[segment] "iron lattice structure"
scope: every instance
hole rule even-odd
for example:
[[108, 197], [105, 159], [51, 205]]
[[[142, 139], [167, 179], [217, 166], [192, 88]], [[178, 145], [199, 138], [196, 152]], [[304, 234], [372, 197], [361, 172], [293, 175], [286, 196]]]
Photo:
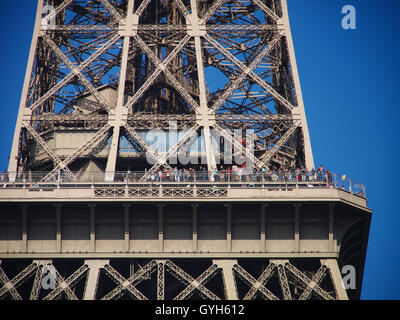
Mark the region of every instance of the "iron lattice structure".
[[[371, 213], [365, 196], [334, 187], [329, 178], [310, 181], [304, 170], [297, 178], [286, 178], [298, 168], [312, 169], [314, 164], [285, 0], [39, 0], [33, 37], [7, 174], [2, 175], [0, 193], [0, 299], [135, 299], [286, 299], [344, 299], [360, 297]], [[194, 153], [197, 163], [205, 163], [210, 171], [224, 167], [225, 179], [210, 182], [197, 167], [192, 180], [149, 180], [156, 171], [188, 168], [188, 163], [173, 163], [174, 157], [188, 153], [199, 134], [203, 148]], [[224, 159], [221, 149], [234, 151], [256, 167], [277, 172], [276, 179], [259, 172], [231, 180], [226, 173], [227, 166], [239, 164]], [[154, 128], [179, 131], [174, 142], [165, 145], [163, 150], [155, 149], [145, 134]], [[350, 264], [356, 272], [356, 290], [343, 288], [340, 268]], [[248, 129], [253, 130], [252, 140], [232, 138], [234, 129], [244, 135]], [[54, 281], [55, 288], [47, 288], [49, 277]]]
[[[138, 260], [130, 264], [126, 261], [112, 262], [108, 260], [97, 261], [93, 264], [90, 260], [82, 261], [76, 261], [64, 272], [66, 276], [61, 275], [58, 269], [61, 262], [49, 260], [33, 260], [30, 264], [25, 264], [24, 269], [10, 279], [4, 270], [0, 267], [0, 278], [3, 283], [0, 292], [0, 299], [10, 297], [14, 300], [57, 300], [61, 299], [74, 300], [88, 299], [107, 300], [126, 298], [141, 300], [184, 300], [192, 298], [199, 299], [218, 300], [225, 299], [225, 293], [220, 289], [224, 287], [224, 281], [220, 266], [213, 261], [200, 261], [195, 272], [200, 273], [193, 276], [193, 266], [187, 261], [174, 262], [170, 260], [154, 260], [148, 261]], [[332, 269], [332, 261], [328, 259], [322, 260], [317, 264], [305, 261], [297, 262], [297, 266], [288, 260], [274, 260], [265, 260], [262, 267], [254, 268], [254, 264], [244, 261], [240, 264], [236, 262], [232, 266], [232, 271], [237, 287], [235, 295], [242, 300], [264, 299], [271, 300], [305, 300], [312, 299], [333, 300], [343, 298], [341, 289], [333, 280]], [[43, 288], [42, 282], [46, 281], [47, 273], [44, 268], [51, 269], [54, 276], [54, 288]], [[96, 278], [100, 284], [90, 288], [90, 278]], [[7, 263], [8, 269], [16, 267], [11, 264]], [[127, 275], [120, 273], [130, 269]], [[246, 269], [258, 274], [251, 275]], [[136, 266], [139, 270], [133, 270], [132, 266]], [[190, 272], [184, 270], [189, 266]], [[11, 272], [15, 274], [15, 269]]]
[[[50, 171], [43, 181], [49, 181], [61, 169], [70, 180], [77, 180], [76, 172], [94, 169], [90, 162], [96, 162], [96, 170], [107, 172], [106, 179], [112, 182], [115, 171], [148, 169], [148, 175], [162, 167], [170, 169], [169, 158], [188, 149], [193, 133], [202, 132], [204, 148], [203, 156], [209, 169], [214, 170], [218, 162], [224, 164], [213, 146], [212, 135], [216, 134], [233, 144], [235, 148], [256, 166], [280, 170], [314, 166], [287, 13], [286, 1], [226, 1], [175, 0], [171, 1], [105, 0], [87, 1], [53, 0], [39, 2], [36, 24], [8, 171], [12, 179], [15, 172], [30, 171]], [[143, 132], [155, 128], [168, 129], [172, 121], [178, 130], [187, 129], [164, 153], [157, 153], [143, 137]], [[254, 130], [254, 152], [250, 152], [243, 143], [232, 139], [228, 130]], [[131, 155], [121, 156], [121, 139], [126, 139], [134, 151]], [[146, 153], [155, 159], [155, 165], [149, 166], [145, 160]]]

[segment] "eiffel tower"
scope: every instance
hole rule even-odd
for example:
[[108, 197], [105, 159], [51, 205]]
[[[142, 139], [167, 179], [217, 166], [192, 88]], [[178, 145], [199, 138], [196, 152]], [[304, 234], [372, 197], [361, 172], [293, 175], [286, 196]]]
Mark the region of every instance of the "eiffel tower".
[[315, 168], [291, 33], [286, 0], [38, 0], [36, 19], [8, 169], [1, 174], [0, 203], [0, 298], [20, 300], [103, 300], [118, 299], [161, 300], [206, 299], [210, 300], [293, 299], [360, 299], [371, 213], [362, 185], [338, 186], [348, 178]]

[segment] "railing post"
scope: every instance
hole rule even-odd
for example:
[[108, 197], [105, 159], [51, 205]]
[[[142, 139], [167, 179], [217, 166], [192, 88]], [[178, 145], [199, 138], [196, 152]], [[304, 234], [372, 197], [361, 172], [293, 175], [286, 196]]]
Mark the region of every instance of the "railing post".
[[335, 172], [334, 174], [334, 184], [336, 188], [337, 186], [337, 176]]

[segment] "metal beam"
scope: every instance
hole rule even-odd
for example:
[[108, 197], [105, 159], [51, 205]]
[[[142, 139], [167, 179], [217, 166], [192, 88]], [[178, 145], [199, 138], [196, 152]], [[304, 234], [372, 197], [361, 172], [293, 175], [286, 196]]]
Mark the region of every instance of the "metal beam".
[[30, 80], [32, 76], [35, 57], [36, 56], [37, 48], [39, 37], [39, 32], [42, 21], [43, 1], [38, 1], [37, 9], [36, 14], [35, 24], [30, 50], [27, 66], [25, 74], [25, 78], [19, 106], [19, 109], [13, 138], [9, 164], [8, 169], [10, 182], [14, 182], [18, 171], [18, 166], [20, 158], [21, 144], [21, 138], [23, 126], [22, 121], [25, 113], [28, 100], [28, 93], [30, 85]]
[[265, 286], [269, 279], [273, 276], [274, 270], [276, 266], [274, 263], [270, 263], [266, 269], [262, 273], [258, 280], [257, 280], [246, 271], [245, 269], [238, 265], [235, 265], [233, 268], [240, 278], [247, 282], [251, 287], [247, 294], [245, 295], [244, 300], [249, 300], [254, 299], [257, 292], [259, 291], [266, 299], [271, 300], [279, 300], [270, 290], [268, 290]]
[[179, 295], [174, 298], [174, 300], [181, 300], [188, 299], [194, 292], [198, 287], [204, 285], [214, 276], [215, 276], [218, 271], [218, 267], [215, 263], [205, 270], [196, 280], [195, 280], [189, 284], [187, 286]]
[[[169, 260], [167, 260], [165, 264], [169, 272], [179, 280], [185, 283], [190, 286], [191, 285], [195, 286], [200, 294], [207, 299], [212, 300], [220, 300], [220, 298], [212, 292], [201, 283], [199, 282], [183, 270], [176, 265], [176, 264]], [[206, 272], [201, 275], [199, 281], [203, 282], [213, 273], [214, 268], [210, 267]], [[185, 295], [187, 294], [182, 294]]]
[[347, 300], [349, 299], [345, 288], [340, 270], [336, 259], [321, 259], [321, 264], [327, 267], [329, 270], [336, 294], [338, 300]]
[[304, 273], [299, 270], [292, 264], [287, 261], [281, 265], [285, 267], [288, 271], [289, 271], [298, 279], [303, 282], [306, 286], [310, 285], [315, 292], [320, 295], [323, 299], [328, 300], [334, 300], [334, 298], [328, 293], [324, 290], [316, 283], [307, 277]]
[[24, 126], [29, 132], [37, 143], [39, 143], [45, 151], [50, 157], [53, 160], [55, 169], [53, 177], [59, 169], [64, 170], [68, 178], [72, 180], [77, 180], [77, 179], [74, 174], [70, 171], [66, 164], [60, 158], [48, 145], [41, 136], [37, 133], [35, 129], [31, 127], [31, 125], [25, 122]]
[[157, 266], [157, 261], [153, 260], [140, 269], [130, 277], [126, 279], [121, 275], [112, 267], [109, 265], [105, 265], [104, 269], [105, 269], [107, 275], [116, 282], [118, 286], [103, 297], [101, 300], [109, 300], [118, 298], [125, 290], [131, 295], [135, 298], [139, 300], [148, 300], [135, 286], [145, 279], [145, 274], [152, 274], [156, 270]]
[[257, 67], [264, 57], [268, 55], [281, 38], [281, 35], [279, 34], [258, 54], [248, 67], [241, 62], [226, 49], [216, 41], [209, 35], [205, 34], [204, 36], [206, 40], [224, 55], [228, 59], [236, 65], [241, 71], [237, 78], [233, 80], [231, 84], [214, 104], [211, 108], [213, 112], [216, 112], [221, 105], [227, 100], [240, 85], [247, 76], [249, 76], [272, 95], [280, 101], [291, 110], [294, 107], [285, 99], [268, 84], [263, 80], [254, 74], [253, 70]]
[[283, 299], [286, 300], [293, 300], [292, 297], [287, 277], [285, 269], [285, 265], [289, 263], [288, 260], [272, 260], [274, 264], [276, 264], [277, 265], [279, 282], [282, 290]]
[[65, 293], [69, 300], [78, 300], [75, 294], [71, 288], [85, 275], [89, 268], [87, 265], [83, 265], [78, 269], [69, 277], [65, 280], [59, 273], [55, 267], [53, 266], [56, 276], [57, 286], [54, 290], [45, 297], [44, 300], [53, 300], [57, 298], [61, 293], [65, 292]]
[[281, 5], [283, 16], [278, 22], [279, 24], [283, 24], [284, 28], [284, 32], [287, 40], [288, 56], [290, 63], [297, 101], [297, 105], [296, 110], [292, 113], [298, 113], [301, 118], [301, 124], [302, 132], [304, 140], [305, 162], [305, 166], [310, 169], [315, 167], [313, 157], [310, 138], [306, 116], [300, 81], [297, 65], [292, 37], [290, 27], [288, 9], [286, 0], [281, 0]]
[[96, 300], [96, 296], [99, 278], [100, 276], [100, 269], [103, 269], [105, 265], [109, 264], [109, 260], [85, 260], [84, 264], [88, 266], [89, 269], [84, 293], [83, 300]]
[[[123, 45], [121, 61], [121, 67], [118, 90], [118, 96], [116, 109], [114, 110], [113, 114], [115, 118], [111, 123], [113, 127], [113, 133], [110, 150], [108, 156], [105, 175], [105, 181], [110, 182], [114, 181], [117, 160], [119, 148], [120, 133], [120, 129], [123, 124], [127, 122], [127, 109], [124, 105], [125, 99], [125, 89], [127, 70], [129, 54], [130, 42], [130, 37], [125, 35]], [[128, 0], [128, 17], [132, 14], [134, 6], [134, 0]], [[121, 18], [118, 13], [113, 13], [118, 16], [116, 17], [120, 20]], [[102, 3], [107, 2], [107, 0], [102, 0]]]
[[150, 176], [158, 170], [161, 166], [166, 164], [167, 160], [173, 155], [195, 134], [199, 128], [199, 124], [195, 124], [191, 129], [187, 131], [183, 137], [172, 147], [165, 154], [158, 157], [157, 163], [153, 165], [153, 167], [149, 170], [147, 172], [141, 179], [141, 181], [145, 181], [149, 179]]
[[239, 300], [239, 296], [238, 293], [235, 279], [233, 271], [233, 267], [237, 266], [237, 260], [223, 260], [217, 259], [219, 260], [213, 260], [213, 264], [217, 265], [221, 270], [223, 278], [225, 293], [225, 299], [228, 300]]
[[0, 289], [0, 298], [4, 296], [6, 293], [10, 293], [11, 297], [15, 300], [22, 300], [21, 295], [17, 292], [16, 288], [22, 284], [26, 279], [33, 275], [35, 270], [36, 270], [37, 266], [36, 264], [32, 263], [11, 280], [10, 281], [1, 267], [0, 268], [0, 281], [1, 281], [3, 285]]

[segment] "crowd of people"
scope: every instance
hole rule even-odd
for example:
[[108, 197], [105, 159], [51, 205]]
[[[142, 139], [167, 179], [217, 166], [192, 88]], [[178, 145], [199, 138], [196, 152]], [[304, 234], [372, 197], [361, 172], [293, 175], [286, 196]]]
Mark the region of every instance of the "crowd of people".
[[[147, 171], [141, 172], [136, 171], [132, 172], [129, 170], [125, 173], [118, 173], [117, 180], [127, 182], [136, 182], [142, 179], [143, 175], [147, 175], [147, 182], [201, 182], [292, 182], [324, 182], [330, 185], [333, 181], [333, 175], [329, 170], [325, 170], [321, 165], [316, 169], [308, 170], [304, 168], [293, 170], [286, 169], [281, 171], [262, 168], [253, 168], [250, 172], [247, 168], [240, 166], [229, 166], [223, 167], [222, 165], [214, 170], [208, 170], [206, 166], [200, 166], [196, 168], [173, 168], [173, 170], [159, 170], [151, 174], [147, 174]], [[60, 170], [55, 178], [58, 183], [64, 180]], [[8, 175], [4, 172], [1, 176], [1, 182], [8, 182]], [[26, 177], [22, 180], [28, 180], [31, 182], [36, 179]]]
[[[255, 168], [249, 172], [249, 170], [240, 166], [230, 166], [226, 167], [220, 166], [214, 170], [209, 170], [204, 165], [197, 168], [173, 168], [173, 170], [160, 170], [148, 175], [147, 181], [150, 182], [201, 182], [265, 182], [324, 182], [330, 186], [333, 182], [333, 175], [329, 170], [325, 170], [321, 165], [316, 169], [308, 170], [304, 168], [293, 170], [288, 169], [279, 171], [262, 168]], [[141, 178], [143, 173], [137, 173], [128, 171], [125, 178], [126, 182], [131, 182], [136, 181]]]
[[[175, 167], [170, 170], [166, 169], [157, 171], [150, 174], [146, 171], [136, 171], [118, 172], [115, 177], [115, 181], [128, 183], [137, 182], [143, 182], [143, 176], [147, 176], [146, 181], [153, 183], [169, 182], [178, 183], [204, 182], [253, 183], [273, 182], [280, 183], [300, 183], [311, 186], [315, 185], [315, 183], [330, 186], [339, 187], [335, 175], [329, 169], [325, 169], [321, 164], [317, 169], [308, 170], [304, 167], [293, 170], [287, 169], [277, 170], [262, 168], [254, 168], [250, 171], [248, 168], [240, 166], [224, 166], [220, 165], [214, 170], [208, 170], [207, 166], [203, 166], [184, 168], [179, 168]], [[32, 187], [39, 187], [37, 179], [24, 177], [22, 182], [29, 182]], [[57, 183], [69, 181], [64, 178], [60, 170], [55, 177]], [[9, 181], [7, 172], [3, 172], [0, 176], [1, 182], [5, 183]], [[364, 190], [354, 193], [360, 196], [364, 196]], [[344, 184], [340, 188], [345, 189]], [[3, 187], [8, 185], [4, 183]]]

